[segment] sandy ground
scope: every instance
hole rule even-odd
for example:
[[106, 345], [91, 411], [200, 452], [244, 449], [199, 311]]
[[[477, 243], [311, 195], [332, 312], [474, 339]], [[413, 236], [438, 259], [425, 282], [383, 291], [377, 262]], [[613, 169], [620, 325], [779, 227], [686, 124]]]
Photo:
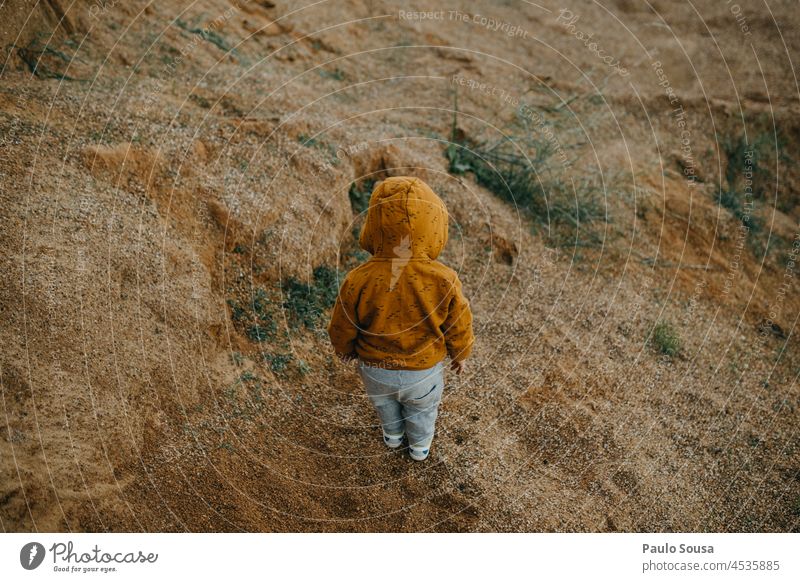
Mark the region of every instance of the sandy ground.
[[[800, 459], [797, 317], [798, 192], [798, 19], [795, 2], [579, 2], [568, 7], [551, 2], [268, 2], [262, 1], [50, 2], [0, 4], [0, 244], [3, 276], [0, 280], [0, 525], [7, 531], [799, 531]], [[423, 177], [444, 199], [452, 216], [451, 239], [442, 260], [458, 270], [475, 315], [476, 349], [463, 376], [449, 376], [431, 459], [421, 464], [386, 449], [355, 370], [333, 359], [324, 334], [328, 289], [312, 272], [321, 266], [344, 271], [362, 259], [352, 240], [360, 218], [347, 193], [367, 180], [405, 173]], [[571, 229], [545, 222], [480, 184], [473, 172], [450, 173], [446, 155], [457, 92], [457, 136], [475, 144], [512, 134], [538, 136], [531, 163], [547, 185], [574, 184], [577, 203], [588, 190], [598, 193], [600, 219]], [[720, 201], [723, 190], [744, 196], [736, 143], [758, 144], [753, 195], [744, 212], [759, 224], [741, 237], [742, 216]], [[662, 353], [651, 335], [658, 322], [668, 322], [680, 338], [673, 354]]]

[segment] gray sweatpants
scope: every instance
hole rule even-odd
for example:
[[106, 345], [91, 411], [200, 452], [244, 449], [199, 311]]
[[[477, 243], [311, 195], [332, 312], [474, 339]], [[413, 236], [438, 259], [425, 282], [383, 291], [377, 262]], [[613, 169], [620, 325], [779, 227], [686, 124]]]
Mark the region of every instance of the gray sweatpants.
[[382, 368], [359, 361], [359, 369], [368, 395], [378, 414], [385, 436], [398, 437], [407, 432], [410, 447], [417, 449], [428, 449], [433, 439], [438, 409], [442, 396], [444, 380], [444, 362], [425, 370], [394, 370]]

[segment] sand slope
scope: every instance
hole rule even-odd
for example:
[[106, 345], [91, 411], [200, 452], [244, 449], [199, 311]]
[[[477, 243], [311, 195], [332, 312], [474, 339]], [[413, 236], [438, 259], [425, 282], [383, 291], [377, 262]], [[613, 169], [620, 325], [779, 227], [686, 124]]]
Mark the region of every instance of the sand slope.
[[[800, 45], [795, 4], [787, 1], [734, 14], [725, 3], [628, 2], [580, 3], [562, 15], [558, 4], [448, 2], [424, 20], [425, 3], [323, 2], [307, 8], [283, 1], [51, 2], [0, 7], [3, 64], [0, 74], [0, 257], [0, 338], [0, 522], [4, 531], [797, 531], [800, 518], [800, 450], [796, 323], [800, 307], [793, 241], [798, 234], [798, 87], [793, 67]], [[420, 175], [443, 197], [452, 216], [451, 240], [441, 260], [457, 269], [472, 303], [478, 340], [466, 374], [449, 378], [432, 457], [423, 465], [384, 448], [356, 372], [332, 358], [323, 332], [330, 287], [324, 268], [347, 270], [361, 260], [352, 236], [359, 219], [348, 194], [353, 184], [402, 173]], [[602, 219], [567, 231], [543, 223], [480, 184], [473, 173], [451, 174], [445, 156], [458, 88], [458, 135], [473, 142], [543, 129], [519, 111], [522, 104], [539, 113], [572, 164], [566, 170], [552, 157], [536, 171], [599, 192]], [[752, 213], [760, 227], [740, 238], [741, 217], [718, 201], [733, 176], [742, 195], [737, 142], [744, 135], [760, 151]], [[664, 356], [648, 339], [658, 321], [669, 321], [681, 338], [678, 353]], [[599, 55], [627, 69], [616, 72]]]

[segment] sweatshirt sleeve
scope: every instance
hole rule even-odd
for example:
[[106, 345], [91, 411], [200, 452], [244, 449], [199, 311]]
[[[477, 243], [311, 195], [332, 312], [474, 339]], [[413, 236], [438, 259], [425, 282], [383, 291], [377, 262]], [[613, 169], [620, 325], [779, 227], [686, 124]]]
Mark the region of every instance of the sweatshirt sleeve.
[[355, 344], [358, 332], [356, 313], [356, 294], [350, 278], [346, 277], [339, 291], [328, 327], [328, 333], [332, 344], [337, 355], [355, 355]]
[[472, 315], [468, 300], [464, 297], [460, 280], [456, 277], [454, 281], [454, 291], [450, 300], [447, 318], [442, 326], [448, 353], [453, 361], [463, 361], [470, 355], [474, 341], [472, 326]]

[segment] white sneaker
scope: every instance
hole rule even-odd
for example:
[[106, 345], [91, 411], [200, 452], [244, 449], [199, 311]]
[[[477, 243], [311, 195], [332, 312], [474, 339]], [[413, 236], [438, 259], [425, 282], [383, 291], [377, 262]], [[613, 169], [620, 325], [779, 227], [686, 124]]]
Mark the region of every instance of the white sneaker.
[[390, 435], [385, 433], [383, 434], [384, 444], [391, 449], [395, 449], [401, 446], [403, 441], [404, 433], [399, 435]]
[[409, 454], [412, 459], [416, 461], [424, 461], [429, 455], [429, 448], [422, 449], [411, 447], [409, 447]]

